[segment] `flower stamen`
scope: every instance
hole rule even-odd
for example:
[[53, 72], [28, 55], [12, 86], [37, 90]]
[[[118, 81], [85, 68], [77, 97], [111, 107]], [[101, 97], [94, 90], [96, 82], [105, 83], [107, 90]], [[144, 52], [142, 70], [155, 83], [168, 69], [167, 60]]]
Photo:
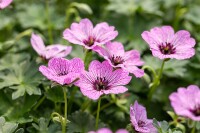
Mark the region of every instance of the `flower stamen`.
[[121, 64], [124, 62], [123, 58], [120, 56], [115, 56], [113, 55], [110, 60], [111, 60], [112, 64], [116, 66], [116, 65]]
[[109, 82], [107, 81], [105, 77], [101, 78], [103, 77], [97, 77], [97, 78], [94, 83], [93, 85], [94, 85], [95, 90], [99, 91], [103, 90], [107, 90], [109, 88], [108, 85]]
[[171, 43], [169, 43], [165, 42], [163, 45], [163, 42], [160, 46], [159, 44], [159, 49], [162, 54], [167, 55], [174, 54], [176, 49], [175, 49]]

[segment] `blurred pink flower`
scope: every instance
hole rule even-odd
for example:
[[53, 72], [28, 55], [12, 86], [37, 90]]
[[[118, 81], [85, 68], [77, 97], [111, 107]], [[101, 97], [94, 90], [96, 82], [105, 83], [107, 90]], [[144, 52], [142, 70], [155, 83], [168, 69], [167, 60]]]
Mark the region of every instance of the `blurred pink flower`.
[[169, 97], [172, 106], [177, 115], [183, 116], [191, 119], [195, 121], [200, 121], [200, 90], [198, 86], [194, 85], [191, 85], [186, 88], [180, 87], [179, 89], [178, 87], [178, 92], [176, 92], [172, 93]]
[[144, 70], [138, 68], [138, 66], [140, 66], [144, 64], [144, 62], [140, 60], [140, 55], [139, 51], [135, 50], [131, 50], [126, 52], [125, 53], [124, 48], [122, 44], [118, 42], [109, 42], [105, 44], [104, 48], [98, 46], [93, 49], [100, 54], [100, 55], [104, 57], [104, 59], [108, 60], [108, 61], [112, 67], [117, 68], [122, 68], [124, 70], [134, 74], [137, 77], [142, 77], [144, 74]]
[[[91, 131], [87, 133], [114, 133], [108, 128], [103, 128], [99, 129], [99, 130], [95, 132], [96, 131]], [[120, 129], [115, 132], [117, 133], [128, 133], [128, 131], [124, 129]]]
[[71, 46], [66, 46], [58, 44], [52, 45], [48, 45], [50, 46], [45, 47], [44, 43], [41, 37], [40, 36], [33, 33], [31, 37], [31, 43], [34, 50], [43, 58], [47, 60], [55, 57], [64, 57], [66, 56], [71, 52], [72, 48]]
[[153, 120], [149, 119], [147, 119], [147, 115], [145, 107], [144, 108], [141, 104], [140, 106], [136, 100], [133, 106], [132, 104], [130, 107], [130, 116], [132, 125], [135, 131], [141, 133], [157, 133], [156, 129], [153, 125]]
[[189, 32], [185, 30], [181, 30], [175, 33], [174, 32], [173, 28], [170, 26], [164, 26], [160, 27], [156, 27], [150, 30], [150, 33], [149, 31], [145, 31], [142, 33], [142, 37], [149, 45], [152, 52], [153, 56], [157, 57], [161, 59], [172, 58], [178, 59], [178, 60], [190, 58], [195, 55], [195, 49], [192, 47], [194, 47], [196, 43], [194, 39], [190, 37], [190, 33]]
[[74, 44], [82, 45], [83, 46], [87, 49], [93, 49], [95, 46], [104, 44], [114, 39], [118, 34], [118, 32], [113, 29], [116, 29], [112, 26], [110, 26], [106, 23], [104, 22], [97, 24], [94, 28], [93, 25], [89, 19], [83, 19], [79, 22], [81, 23], [73, 23], [70, 28], [69, 30], [69, 28], [64, 31], [63, 34], [64, 39], [65, 39]]
[[129, 83], [131, 79], [131, 76], [129, 76], [129, 73], [122, 70], [123, 69], [118, 69], [114, 71], [112, 70], [112, 66], [107, 62], [109, 61], [100, 62], [96, 60], [95, 60], [91, 62], [89, 68], [89, 72], [86, 71], [81, 74], [80, 79], [77, 83], [76, 85], [80, 87], [80, 89], [83, 94], [84, 95], [91, 99], [96, 100], [102, 95], [105, 94], [114, 94], [123, 93], [128, 90], [127, 88], [123, 86]]
[[5, 8], [11, 4], [13, 0], [0, 0], [0, 9], [4, 9]]
[[50, 80], [54, 81], [62, 85], [69, 84], [70, 84], [79, 78], [80, 74], [84, 69], [84, 64], [82, 60], [78, 58], [76, 58], [69, 60], [62, 58], [51, 58], [48, 63], [48, 67], [47, 67], [43, 65], [39, 67], [39, 71], [46, 77]]

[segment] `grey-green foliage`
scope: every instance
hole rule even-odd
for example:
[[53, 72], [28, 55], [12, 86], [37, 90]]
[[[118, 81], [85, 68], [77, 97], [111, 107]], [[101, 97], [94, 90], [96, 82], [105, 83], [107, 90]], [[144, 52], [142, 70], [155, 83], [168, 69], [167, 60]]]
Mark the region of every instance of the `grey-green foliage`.
[[61, 128], [60, 123], [51, 123], [49, 119], [42, 117], [38, 119], [37, 122], [32, 123], [32, 126], [27, 129], [29, 131], [27, 132], [34, 133], [61, 133]]
[[159, 122], [155, 119], [153, 119], [153, 124], [156, 129], [157, 129], [158, 133], [184, 133], [179, 129], [171, 129], [168, 122], [167, 121], [163, 121]]
[[13, 132], [17, 129], [18, 125], [17, 123], [7, 122], [4, 117], [0, 117], [0, 133], [15, 133]]
[[[0, 88], [9, 88], [14, 90], [14, 92], [12, 94], [12, 98], [14, 99], [18, 98], [26, 93], [27, 93], [30, 95], [41, 95], [41, 92], [39, 87], [38, 86], [40, 82], [41, 76], [39, 72], [38, 71], [38, 67], [35, 62], [30, 62], [29, 59], [24, 59], [23, 54], [18, 56], [13, 55], [9, 55], [1, 60], [0, 65], [1, 63], [1, 69], [2, 71], [0, 73], [1, 75], [0, 80], [1, 78], [0, 84]], [[11, 58], [8, 60], [6, 59]]]

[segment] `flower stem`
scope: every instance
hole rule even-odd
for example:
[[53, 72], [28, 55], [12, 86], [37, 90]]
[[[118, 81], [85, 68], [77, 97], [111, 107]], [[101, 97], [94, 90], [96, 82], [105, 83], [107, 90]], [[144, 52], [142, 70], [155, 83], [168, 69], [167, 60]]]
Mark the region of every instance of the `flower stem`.
[[83, 111], [85, 111], [90, 104], [91, 100], [90, 99], [86, 99], [84, 103], [82, 104], [81, 109]]
[[62, 133], [66, 133], [67, 119], [67, 99], [66, 90], [63, 86], [62, 89], [63, 87], [64, 99], [65, 104], [64, 113], [64, 119], [62, 125]]
[[70, 96], [68, 104], [68, 113], [70, 114], [74, 100], [75, 95], [78, 89], [75, 87], [74, 89], [73, 87], [72, 93], [71, 91]]
[[195, 133], [195, 129], [197, 128], [193, 127], [191, 133]]
[[90, 62], [92, 59], [92, 51], [90, 50], [85, 49], [85, 52], [84, 56], [85, 54], [84, 59], [85, 68], [88, 69], [88, 66]]
[[46, 97], [45, 98], [45, 94], [37, 103], [33, 109], [34, 110], [35, 110], [42, 104]]
[[[104, 105], [100, 108], [100, 111], [103, 110], [108, 107], [114, 103], [114, 101], [112, 101]], [[94, 115], [98, 112], [96, 111], [92, 113]]]
[[101, 96], [98, 101], [98, 106], [97, 110], [96, 121], [95, 128], [97, 131], [98, 127], [99, 116], [100, 110], [101, 98]]
[[194, 122], [194, 125], [191, 131], [191, 133], [197, 133], [195, 132], [196, 130], [196, 122]]
[[162, 62], [162, 64], [159, 72], [158, 75], [157, 74], [155, 78], [154, 76], [154, 80], [151, 87], [150, 86], [150, 90], [148, 96], [151, 101], [152, 97], [152, 96], [156, 89], [159, 85], [160, 84], [160, 80], [164, 67], [165, 61], [168, 59], [164, 59]]
[[163, 60], [160, 71], [159, 72], [158, 79], [160, 79], [163, 71], [165, 62], [167, 60]]
[[48, 32], [49, 42], [51, 45], [53, 42], [53, 38], [51, 25], [49, 11], [49, 0], [46, 0], [46, 16], [48, 28]]

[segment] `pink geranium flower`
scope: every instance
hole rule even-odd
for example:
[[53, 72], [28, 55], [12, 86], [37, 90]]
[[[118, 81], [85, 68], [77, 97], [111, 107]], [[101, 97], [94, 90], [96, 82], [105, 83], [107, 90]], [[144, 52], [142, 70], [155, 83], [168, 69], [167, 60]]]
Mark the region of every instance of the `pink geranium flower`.
[[200, 121], [200, 90], [198, 86], [194, 85], [191, 85], [186, 88], [180, 87], [179, 89], [178, 87], [178, 92], [175, 92], [170, 95], [169, 98], [171, 102], [171, 104], [174, 110], [178, 115], [186, 117], [191, 119], [195, 121]]
[[112, 26], [110, 26], [106, 23], [104, 22], [97, 24], [94, 28], [93, 25], [89, 19], [83, 19], [79, 22], [81, 23], [73, 23], [70, 28], [71, 29], [66, 29], [63, 33], [63, 38], [74, 44], [82, 45], [83, 46], [87, 49], [92, 49], [96, 46], [99, 45], [104, 44], [114, 39], [118, 34], [118, 32], [113, 29], [116, 29]]
[[[108, 128], [103, 128], [99, 129], [99, 130], [95, 132], [96, 131], [91, 131], [87, 133], [114, 133]], [[128, 131], [124, 129], [120, 129], [115, 132], [116, 133], [128, 133]]]
[[0, 10], [5, 8], [11, 4], [13, 0], [0, 0]]
[[152, 52], [153, 56], [157, 57], [161, 59], [171, 58], [180, 59], [178, 60], [190, 58], [193, 56], [194, 56], [195, 52], [194, 48], [193, 48], [195, 44], [195, 40], [194, 39], [190, 37], [190, 33], [189, 32], [185, 30], [181, 30], [175, 33], [174, 32], [173, 28], [170, 26], [164, 26], [160, 27], [156, 27], [150, 30], [150, 33], [149, 31], [145, 31], [142, 33], [142, 37], [149, 45]]
[[84, 95], [91, 99], [96, 100], [102, 95], [105, 94], [110, 94], [110, 93], [114, 94], [123, 93], [128, 90], [127, 88], [123, 86], [129, 83], [131, 79], [131, 76], [129, 76], [129, 73], [122, 70], [123, 69], [118, 69], [114, 71], [112, 70], [112, 66], [107, 62], [109, 61], [105, 61], [101, 63], [100, 62], [95, 60], [91, 62], [89, 68], [89, 72], [85, 71], [82, 75], [81, 73], [80, 79], [77, 84], [77, 86], [79, 86], [81, 91], [83, 94]]
[[40, 36], [33, 33], [31, 37], [31, 43], [34, 50], [43, 58], [47, 60], [55, 57], [64, 57], [66, 56], [71, 52], [72, 48], [71, 46], [66, 46], [58, 44], [52, 45], [45, 47], [44, 43], [41, 37]]
[[143, 133], [157, 133], [156, 129], [153, 125], [153, 120], [149, 119], [147, 119], [147, 115], [145, 107], [144, 108], [141, 104], [140, 106], [136, 100], [133, 106], [132, 104], [130, 107], [130, 112], [131, 122], [133, 127], [136, 132]]
[[68, 84], [67, 85], [72, 83], [79, 78], [80, 74], [84, 69], [84, 64], [82, 60], [78, 58], [76, 58], [69, 60], [62, 58], [51, 58], [48, 63], [48, 67], [47, 67], [43, 65], [39, 67], [39, 71], [50, 80], [53, 81], [54, 81], [62, 85]]
[[144, 75], [144, 71], [138, 68], [138, 66], [140, 66], [144, 64], [144, 62], [140, 60], [140, 53], [136, 50], [132, 50], [125, 52], [122, 44], [118, 42], [110, 42], [105, 44], [104, 48], [99, 46], [94, 48], [95, 51], [97, 52], [107, 60], [109, 60], [108, 61], [112, 67], [117, 68], [122, 68], [124, 70], [134, 74], [137, 77], [142, 77]]

